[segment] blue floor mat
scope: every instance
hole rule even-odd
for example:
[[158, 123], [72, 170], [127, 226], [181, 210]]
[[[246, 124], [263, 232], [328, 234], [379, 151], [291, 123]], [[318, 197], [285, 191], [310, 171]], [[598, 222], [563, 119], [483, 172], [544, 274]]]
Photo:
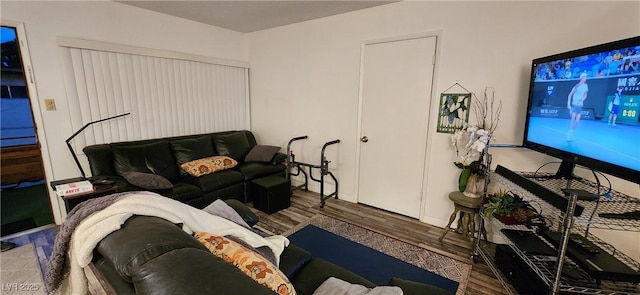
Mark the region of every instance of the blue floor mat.
[[287, 237], [291, 242], [311, 253], [315, 257], [320, 258], [331, 262], [349, 270], [361, 276], [378, 285], [388, 285], [390, 279], [394, 277], [429, 284], [455, 293], [459, 283], [410, 264], [366, 246], [357, 243], [312, 225], [307, 226]]

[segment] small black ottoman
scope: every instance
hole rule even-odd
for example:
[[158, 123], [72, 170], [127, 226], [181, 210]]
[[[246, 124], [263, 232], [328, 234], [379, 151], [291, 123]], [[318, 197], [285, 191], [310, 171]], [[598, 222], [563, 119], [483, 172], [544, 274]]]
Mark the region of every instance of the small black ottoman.
[[269, 176], [261, 178], [252, 181], [250, 187], [250, 195], [253, 199], [253, 207], [266, 213], [271, 214], [283, 209], [290, 207], [290, 194], [291, 196], [290, 180], [279, 176]]

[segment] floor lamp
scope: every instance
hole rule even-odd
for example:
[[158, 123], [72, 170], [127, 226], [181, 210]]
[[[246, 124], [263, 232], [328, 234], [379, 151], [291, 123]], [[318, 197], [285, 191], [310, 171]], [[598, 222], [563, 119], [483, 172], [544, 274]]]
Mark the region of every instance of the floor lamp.
[[94, 124], [114, 119], [125, 116], [130, 115], [130, 113], [126, 113], [115, 116], [90, 122], [86, 124], [80, 129], [74, 133], [65, 141], [68, 148], [71, 153], [74, 160], [82, 176], [78, 178], [74, 178], [51, 182], [51, 186], [55, 189], [56, 185], [80, 181], [87, 180], [86, 175], [72, 146], [70, 143], [73, 139], [88, 127]]

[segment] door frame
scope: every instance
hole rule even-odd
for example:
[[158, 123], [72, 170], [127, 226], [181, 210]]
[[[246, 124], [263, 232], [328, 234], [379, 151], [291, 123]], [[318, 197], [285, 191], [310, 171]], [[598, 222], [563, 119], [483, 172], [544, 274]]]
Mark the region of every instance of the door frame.
[[39, 145], [42, 158], [45, 177], [45, 185], [50, 199], [51, 211], [53, 214], [54, 223], [61, 224], [64, 216], [64, 204], [60, 202], [56, 195], [48, 185], [49, 181], [53, 174], [50, 156], [48, 148], [48, 143], [46, 137], [42, 115], [42, 110], [40, 106], [40, 99], [36, 87], [34, 71], [31, 60], [24, 23], [22, 22], [5, 19], [1, 19], [0, 24], [3, 26], [14, 27], [16, 30], [16, 36], [25, 73], [26, 83], [28, 89], [29, 97]]
[[[427, 108], [428, 116], [426, 131], [425, 154], [423, 166], [423, 171], [420, 207], [419, 220], [424, 222], [424, 217], [427, 187], [428, 183], [427, 172], [429, 168], [427, 163], [430, 163], [431, 145], [427, 144], [432, 141], [433, 133], [431, 129], [437, 116], [432, 115], [433, 106], [434, 102], [433, 98], [437, 97], [436, 86], [438, 69], [442, 34], [442, 30], [414, 34], [397, 36], [366, 41], [361, 42], [360, 57], [358, 103], [356, 144], [355, 165], [355, 201], [358, 202], [360, 185], [360, 160], [362, 143], [360, 139], [362, 136], [362, 116], [364, 76], [364, 55], [366, 46], [383, 43], [401, 41], [415, 39], [436, 37], [436, 41], [433, 62], [433, 69], [431, 93], [429, 95], [428, 110]], [[439, 103], [436, 100], [435, 104]]]

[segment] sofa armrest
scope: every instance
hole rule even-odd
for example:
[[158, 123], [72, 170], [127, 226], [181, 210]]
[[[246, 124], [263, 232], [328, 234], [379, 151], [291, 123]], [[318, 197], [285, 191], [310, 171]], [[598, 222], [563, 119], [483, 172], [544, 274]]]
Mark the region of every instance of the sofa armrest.
[[150, 216], [134, 215], [123, 224], [120, 229], [111, 233], [101, 240], [97, 245], [97, 251], [106, 259], [111, 263], [119, 275], [125, 280], [131, 282], [133, 275], [144, 265], [155, 258], [177, 249], [192, 248], [204, 251], [208, 251], [204, 246], [179, 227], [167, 220], [157, 217]]
[[[102, 289], [106, 294], [110, 295], [114, 294], [121, 295], [135, 295], [135, 287], [132, 283], [125, 280], [122, 277], [116, 270], [114, 266], [106, 259], [102, 257], [98, 254], [94, 254], [94, 261], [90, 263], [88, 268], [85, 268], [85, 272], [88, 270], [92, 272], [92, 275], [96, 277], [96, 280], [90, 280], [88, 282], [90, 289], [95, 289], [97, 290]], [[96, 255], [100, 258], [95, 258]]]
[[237, 212], [244, 221], [251, 227], [255, 226], [259, 221], [259, 217], [254, 213], [243, 203], [235, 199], [227, 199], [229, 200], [224, 200], [224, 202]]
[[299, 270], [303, 268], [312, 258], [311, 254], [307, 251], [299, 247], [294, 244], [290, 243], [283, 251], [280, 257], [279, 269], [289, 278], [293, 278], [297, 274]]
[[284, 163], [286, 161], [287, 155], [283, 153], [279, 152], [277, 152], [274, 156], [271, 162], [274, 165], [276, 165]]

